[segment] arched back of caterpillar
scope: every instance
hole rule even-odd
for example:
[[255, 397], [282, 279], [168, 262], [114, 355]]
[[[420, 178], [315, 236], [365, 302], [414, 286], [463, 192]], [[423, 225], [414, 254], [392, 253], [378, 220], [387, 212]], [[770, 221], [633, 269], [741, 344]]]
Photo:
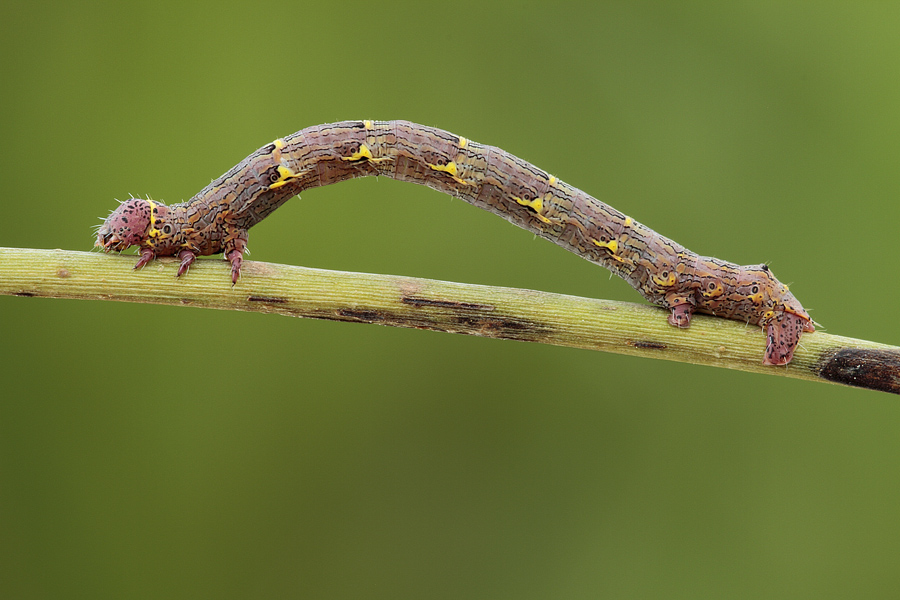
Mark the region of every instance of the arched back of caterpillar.
[[715, 258], [700, 256], [576, 188], [499, 148], [483, 145], [442, 130], [403, 121], [364, 121], [341, 122], [310, 127], [260, 148], [185, 203], [169, 205], [150, 200], [133, 199], [120, 204], [99, 229], [96, 245], [107, 251], [121, 251], [135, 244], [141, 250], [136, 269], [158, 256], [178, 256], [181, 260], [177, 275], [182, 276], [197, 256], [222, 253], [232, 266], [232, 282], [237, 283], [250, 228], [290, 198], [307, 189], [363, 176], [384, 176], [425, 185], [492, 212], [620, 275], [650, 302], [668, 309], [670, 324], [687, 328], [694, 311], [762, 326], [768, 335], [764, 364], [779, 365], [789, 364], [802, 333], [815, 331], [809, 315], [766, 265], [741, 266]]

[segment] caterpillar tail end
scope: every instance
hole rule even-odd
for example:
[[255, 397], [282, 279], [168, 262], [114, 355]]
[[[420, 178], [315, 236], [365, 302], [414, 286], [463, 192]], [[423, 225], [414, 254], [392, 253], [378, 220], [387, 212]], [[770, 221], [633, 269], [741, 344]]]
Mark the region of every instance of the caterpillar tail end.
[[791, 362], [794, 352], [798, 345], [803, 332], [811, 332], [816, 329], [808, 319], [789, 312], [781, 312], [765, 326], [766, 330], [767, 344], [763, 361], [763, 365], [783, 366]]

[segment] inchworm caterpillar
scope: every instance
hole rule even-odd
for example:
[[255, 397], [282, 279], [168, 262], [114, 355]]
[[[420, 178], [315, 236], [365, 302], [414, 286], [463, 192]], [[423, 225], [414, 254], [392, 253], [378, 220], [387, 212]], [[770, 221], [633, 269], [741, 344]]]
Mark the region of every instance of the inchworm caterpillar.
[[669, 324], [687, 328], [695, 311], [763, 326], [768, 339], [763, 364], [782, 365], [789, 363], [802, 333], [815, 331], [811, 318], [785, 286], [777, 280], [765, 264], [744, 266], [697, 254], [527, 162], [496, 147], [479, 144], [449, 132], [404, 121], [363, 121], [341, 122], [310, 127], [260, 148], [187, 202], [168, 206], [157, 201], [134, 199], [122, 203], [99, 228], [96, 245], [107, 251], [121, 251], [135, 244], [141, 249], [137, 269], [156, 257], [177, 255], [181, 260], [177, 275], [183, 275], [198, 256], [222, 252], [232, 266], [232, 283], [238, 281], [249, 229], [302, 190], [363, 176], [382, 176], [423, 184], [490, 211], [620, 275], [651, 303], [670, 309]]

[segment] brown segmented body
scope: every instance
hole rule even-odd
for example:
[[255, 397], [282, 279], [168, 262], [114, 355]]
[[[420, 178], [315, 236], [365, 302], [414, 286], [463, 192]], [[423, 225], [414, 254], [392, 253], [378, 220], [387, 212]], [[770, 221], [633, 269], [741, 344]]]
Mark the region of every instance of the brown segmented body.
[[764, 364], [788, 364], [803, 332], [815, 331], [811, 319], [793, 295], [772, 274], [766, 265], [741, 266], [715, 258], [700, 256], [529, 163], [498, 148], [479, 144], [443, 130], [403, 121], [348, 121], [310, 127], [259, 149], [185, 203], [168, 206], [151, 200], [133, 199], [121, 204], [99, 229], [97, 244], [108, 251], [139, 245], [141, 257], [135, 268], [143, 266], [157, 256], [180, 256], [178, 275], [183, 275], [197, 256], [222, 252], [231, 263], [233, 283], [238, 280], [249, 229], [300, 191], [357, 177], [384, 176], [426, 185], [492, 212], [614, 272], [627, 281], [649, 301], [670, 310], [669, 323], [686, 328], [694, 311], [763, 326], [768, 335]]

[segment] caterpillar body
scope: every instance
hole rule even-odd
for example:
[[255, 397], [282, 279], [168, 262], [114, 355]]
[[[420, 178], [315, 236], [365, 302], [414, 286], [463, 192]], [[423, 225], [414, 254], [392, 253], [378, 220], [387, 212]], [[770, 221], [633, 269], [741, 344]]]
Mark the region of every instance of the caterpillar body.
[[694, 311], [762, 326], [768, 338], [763, 364], [782, 365], [789, 363], [803, 333], [815, 331], [811, 318], [784, 284], [780, 283], [765, 264], [742, 266], [715, 258], [698, 255], [600, 201], [508, 152], [435, 128], [404, 121], [343, 121], [310, 127], [262, 147], [184, 203], [168, 205], [153, 200], [133, 199], [123, 203], [101, 224], [95, 245], [106, 251], [121, 251], [135, 244], [141, 253], [135, 268], [142, 267], [158, 256], [179, 256], [178, 277], [184, 274], [197, 256], [221, 253], [231, 263], [232, 283], [237, 283], [250, 228], [301, 191], [357, 177], [380, 176], [423, 184], [490, 211], [609, 270], [626, 280], [647, 300], [669, 310], [668, 323], [687, 328]]

